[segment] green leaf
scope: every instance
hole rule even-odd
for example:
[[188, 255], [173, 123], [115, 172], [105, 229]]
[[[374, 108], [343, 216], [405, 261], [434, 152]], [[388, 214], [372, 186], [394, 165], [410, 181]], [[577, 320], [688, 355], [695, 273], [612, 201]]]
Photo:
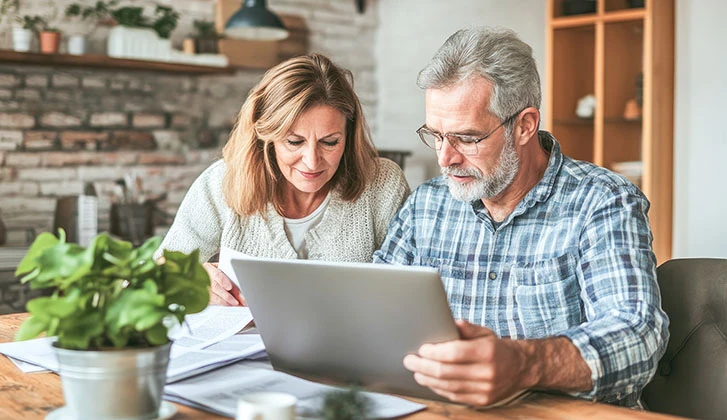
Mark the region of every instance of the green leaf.
[[160, 345], [168, 343], [167, 329], [164, 325], [159, 324], [145, 332], [145, 336], [147, 341], [152, 345]]
[[41, 316], [31, 316], [22, 322], [20, 327], [15, 336], [15, 341], [21, 341], [36, 338], [47, 329], [48, 325], [49, 319], [45, 318]]
[[17, 277], [30, 272], [36, 269], [37, 265], [35, 261], [44, 251], [58, 244], [59, 243], [59, 239], [50, 233], [44, 232], [37, 236], [25, 256], [19, 264], [15, 272], [15, 276]]
[[70, 349], [87, 349], [92, 339], [101, 336], [104, 332], [103, 320], [100, 313], [91, 310], [87, 310], [83, 312], [76, 312], [73, 317], [63, 319], [58, 327], [58, 345], [63, 348]]

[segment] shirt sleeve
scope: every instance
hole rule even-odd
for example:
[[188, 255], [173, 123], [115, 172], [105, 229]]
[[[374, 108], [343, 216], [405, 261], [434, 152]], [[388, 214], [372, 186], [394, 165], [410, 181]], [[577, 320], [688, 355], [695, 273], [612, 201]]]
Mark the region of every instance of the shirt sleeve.
[[393, 218], [389, 227], [388, 232], [380, 248], [374, 252], [373, 259], [373, 263], [382, 263], [404, 265], [409, 265], [413, 264], [416, 251], [416, 244], [414, 239], [413, 224], [412, 218], [414, 214], [413, 208], [417, 192], [415, 191], [405, 202]]
[[155, 258], [161, 256], [164, 249], [189, 253], [196, 249], [200, 251], [199, 257], [201, 262], [205, 262], [219, 250], [224, 217], [230, 210], [224, 201], [221, 184], [224, 173], [224, 163], [220, 160], [209, 167], [195, 180], [182, 201], [174, 220], [160, 247], [155, 253]]
[[638, 400], [642, 389], [653, 377], [658, 361], [664, 353], [668, 339], [668, 319], [661, 307], [661, 299], [656, 277], [656, 260], [651, 247], [652, 238], [647, 215], [649, 203], [640, 191], [634, 185], [616, 185], [609, 188], [599, 188], [592, 196], [591, 204], [583, 210], [590, 212], [580, 240], [579, 280], [581, 284], [581, 296], [588, 321], [561, 334], [568, 337], [578, 349], [591, 370], [594, 388], [589, 392], [574, 395], [610, 403], [626, 399]]

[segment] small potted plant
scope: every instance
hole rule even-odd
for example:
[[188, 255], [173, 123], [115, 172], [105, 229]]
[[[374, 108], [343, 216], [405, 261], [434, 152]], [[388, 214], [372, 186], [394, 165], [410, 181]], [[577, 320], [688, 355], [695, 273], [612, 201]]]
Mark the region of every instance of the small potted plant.
[[206, 20], [194, 20], [193, 25], [196, 31], [196, 34], [194, 38], [195, 52], [201, 54], [203, 53], [218, 54], [218, 41], [220, 37], [215, 28], [214, 22]]
[[26, 52], [30, 51], [33, 38], [40, 30], [43, 20], [43, 18], [39, 16], [32, 16], [26, 15], [21, 17], [17, 15], [16, 20], [18, 25], [13, 27], [12, 37], [13, 41], [13, 47], [14, 51], [22, 52]]
[[64, 13], [66, 18], [73, 19], [83, 22], [92, 22], [91, 30], [85, 31], [77, 30], [71, 33], [68, 38], [68, 54], [79, 55], [86, 53], [87, 39], [88, 33], [94, 30], [99, 23], [110, 21], [112, 8], [116, 6], [119, 0], [99, 1], [92, 5], [86, 5], [79, 3], [73, 3], [67, 6]]
[[118, 24], [110, 31], [107, 43], [107, 54], [113, 57], [124, 58], [147, 59], [159, 61], [167, 61], [171, 58], [172, 50], [169, 36], [176, 27], [180, 15], [170, 7], [157, 6], [155, 11], [156, 17], [153, 21], [143, 15], [143, 7], [123, 7], [112, 11], [111, 15]]
[[35, 289], [48, 289], [52, 294], [31, 299], [26, 306], [31, 315], [22, 324], [16, 336], [17, 340], [31, 339], [40, 335], [57, 336], [54, 346], [57, 355], [66, 405], [63, 409], [68, 418], [141, 419], [156, 418], [161, 404], [170, 348], [167, 329], [171, 322], [182, 322], [186, 314], [196, 313], [205, 308], [209, 299], [209, 278], [198, 259], [198, 251], [187, 253], [164, 251], [163, 258], [156, 262], [152, 255], [161, 243], [160, 238], [153, 237], [137, 248], [128, 242], [116, 240], [105, 233], [97, 235], [88, 247], [66, 242], [64, 232], [59, 229], [59, 238], [47, 232], [38, 236], [16, 270], [16, 276]]
[[54, 54], [58, 53], [60, 44], [61, 34], [60, 30], [50, 25], [46, 19], [40, 17], [39, 43], [41, 53], [50, 54]]

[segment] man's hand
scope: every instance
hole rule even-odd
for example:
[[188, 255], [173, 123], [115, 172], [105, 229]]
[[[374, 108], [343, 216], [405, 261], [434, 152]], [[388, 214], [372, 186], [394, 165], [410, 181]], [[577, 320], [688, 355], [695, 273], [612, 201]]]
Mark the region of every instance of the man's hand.
[[457, 324], [461, 339], [437, 344], [425, 344], [420, 347], [418, 355], [407, 355], [404, 359], [405, 367], [414, 372], [414, 378], [418, 383], [455, 402], [479, 406], [490, 405], [532, 385], [527, 377], [528, 357], [514, 340], [498, 338], [490, 329], [459, 320]]
[[210, 278], [210, 300], [209, 304], [228, 306], [246, 306], [245, 300], [237, 287], [222, 271], [217, 268], [217, 263], [204, 263], [203, 265]]

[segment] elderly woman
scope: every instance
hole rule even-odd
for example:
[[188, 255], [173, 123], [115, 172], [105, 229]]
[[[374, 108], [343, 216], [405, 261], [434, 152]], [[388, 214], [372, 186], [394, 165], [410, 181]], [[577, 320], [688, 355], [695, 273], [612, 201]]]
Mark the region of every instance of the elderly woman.
[[[205, 261], [225, 247], [256, 257], [361, 262], [370, 262], [373, 253], [383, 242], [390, 221], [410, 192], [401, 169], [391, 161], [379, 158], [370, 138], [360, 104], [350, 81], [351, 74], [321, 55], [314, 54], [290, 59], [267, 71], [241, 108], [236, 125], [223, 151], [223, 158], [206, 169], [193, 184], [184, 199], [161, 248], [188, 252], [199, 247], [201, 260]], [[205, 263], [212, 281], [211, 304], [234, 305], [246, 304], [239, 290], [214, 264]]]

